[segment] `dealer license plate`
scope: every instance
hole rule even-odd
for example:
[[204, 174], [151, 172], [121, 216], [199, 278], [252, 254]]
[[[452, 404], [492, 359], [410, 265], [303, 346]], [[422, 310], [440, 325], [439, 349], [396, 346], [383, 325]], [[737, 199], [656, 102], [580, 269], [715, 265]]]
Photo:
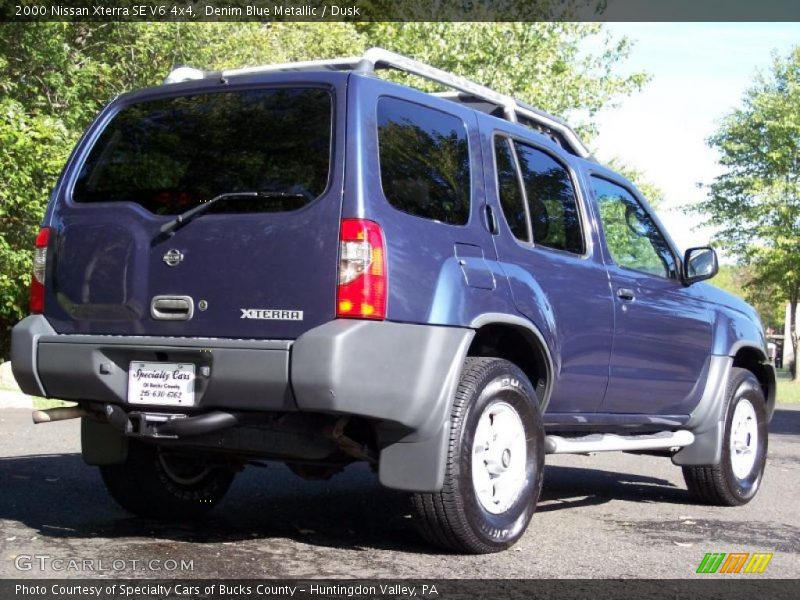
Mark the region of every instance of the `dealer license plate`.
[[193, 406], [195, 401], [195, 365], [191, 363], [177, 363], [143, 362], [135, 361], [130, 363], [128, 379], [128, 402], [134, 404], [142, 404], [180, 406]]

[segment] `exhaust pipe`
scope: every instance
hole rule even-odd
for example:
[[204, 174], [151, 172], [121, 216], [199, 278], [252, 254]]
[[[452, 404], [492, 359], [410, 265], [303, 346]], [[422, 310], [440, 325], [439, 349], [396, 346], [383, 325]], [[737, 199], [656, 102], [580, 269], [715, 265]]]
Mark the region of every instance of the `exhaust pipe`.
[[34, 424], [59, 421], [85, 417], [90, 414], [85, 409], [77, 407], [62, 407], [43, 410], [36, 410], [32, 412], [32, 419]]

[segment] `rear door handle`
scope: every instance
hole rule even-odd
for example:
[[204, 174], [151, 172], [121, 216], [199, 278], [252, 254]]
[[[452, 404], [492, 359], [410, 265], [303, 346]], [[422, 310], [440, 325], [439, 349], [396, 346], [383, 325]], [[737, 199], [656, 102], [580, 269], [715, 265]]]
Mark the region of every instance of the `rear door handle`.
[[617, 296], [621, 299], [626, 300], [635, 300], [635, 294], [633, 290], [628, 288], [618, 288], [617, 292]]
[[487, 204], [485, 208], [487, 227], [491, 234], [496, 235], [499, 233], [498, 227], [497, 220], [495, 216], [494, 211], [491, 206]]
[[193, 299], [188, 296], [155, 296], [151, 302], [151, 315], [153, 319], [160, 320], [169, 320], [173, 321], [180, 320], [190, 320], [193, 316], [194, 306]]

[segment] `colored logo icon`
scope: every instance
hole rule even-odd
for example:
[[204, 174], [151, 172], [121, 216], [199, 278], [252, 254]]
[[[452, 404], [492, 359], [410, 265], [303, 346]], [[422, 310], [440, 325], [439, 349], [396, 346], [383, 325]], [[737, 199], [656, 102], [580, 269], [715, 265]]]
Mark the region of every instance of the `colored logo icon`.
[[710, 574], [718, 573], [725, 574], [734, 574], [743, 573], [747, 574], [762, 573], [765, 571], [773, 556], [773, 553], [706, 553], [696, 571], [697, 573]]

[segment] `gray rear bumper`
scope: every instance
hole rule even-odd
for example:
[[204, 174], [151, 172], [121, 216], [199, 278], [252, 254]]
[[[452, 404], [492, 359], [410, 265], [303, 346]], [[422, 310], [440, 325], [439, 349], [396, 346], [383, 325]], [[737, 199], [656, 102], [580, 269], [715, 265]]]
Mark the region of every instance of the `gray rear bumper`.
[[364, 417], [380, 422], [380, 480], [389, 487], [425, 491], [440, 489], [448, 434], [449, 412], [463, 361], [474, 332], [470, 329], [352, 320], [335, 320], [309, 331], [294, 341], [237, 340], [119, 336], [63, 335], [56, 333], [43, 315], [34, 315], [21, 321], [12, 332], [12, 363], [15, 377], [25, 393], [68, 400], [101, 402], [127, 408], [128, 365], [131, 361], [190, 362], [197, 364], [196, 405], [193, 411], [201, 413], [213, 410], [326, 413]]
[[55, 332], [43, 316], [35, 315], [24, 319], [12, 331], [12, 366], [15, 377], [24, 392], [35, 395], [75, 401], [93, 401], [123, 405], [127, 403], [128, 368], [130, 361], [172, 362], [191, 362], [197, 365], [196, 410], [219, 408], [280, 411], [297, 409], [289, 388], [289, 354], [291, 342], [285, 341], [225, 340], [213, 339], [80, 335], [61, 335]]

